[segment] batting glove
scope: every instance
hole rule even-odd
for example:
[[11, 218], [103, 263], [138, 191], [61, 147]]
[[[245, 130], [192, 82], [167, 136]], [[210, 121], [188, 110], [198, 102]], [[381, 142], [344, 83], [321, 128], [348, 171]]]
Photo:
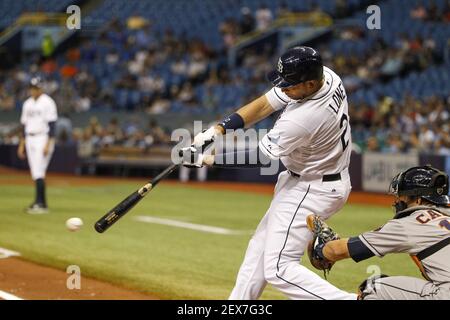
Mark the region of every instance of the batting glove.
[[197, 134], [194, 138], [194, 140], [192, 146], [198, 149], [203, 151], [205, 145], [209, 145], [210, 143], [214, 142], [218, 134], [214, 126], [207, 129], [207, 130]]
[[189, 168], [200, 168], [203, 166], [203, 162], [204, 156], [201, 152], [199, 152], [197, 148], [191, 146], [191, 147], [182, 148], [181, 150], [182, 156], [182, 165]]

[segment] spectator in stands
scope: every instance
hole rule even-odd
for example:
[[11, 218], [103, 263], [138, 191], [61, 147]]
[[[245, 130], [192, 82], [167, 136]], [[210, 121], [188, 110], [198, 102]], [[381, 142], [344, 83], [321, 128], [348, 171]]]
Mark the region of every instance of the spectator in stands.
[[103, 129], [97, 117], [94, 116], [90, 118], [89, 123], [87, 128], [88, 128], [91, 135], [92, 136], [101, 136], [102, 134]]
[[188, 105], [193, 105], [197, 103], [197, 101], [193, 87], [191, 83], [189, 82], [185, 82], [182, 87], [178, 95], [177, 99], [182, 102]]
[[123, 147], [145, 149], [150, 145], [147, 145], [148, 139], [144, 138], [146, 137], [144, 133], [141, 129], [138, 129], [131, 134], [127, 136], [127, 137], [123, 143]]
[[113, 49], [107, 53], [105, 57], [105, 60], [107, 64], [113, 66], [117, 65], [119, 61], [119, 57], [118, 53], [116, 49]]
[[335, 5], [336, 9], [335, 10], [335, 17], [338, 19], [343, 18], [349, 15], [348, 1], [344, 0], [336, 0]]
[[131, 115], [126, 121], [123, 126], [123, 131], [125, 135], [126, 138], [129, 137], [139, 130], [140, 130], [140, 128], [139, 117], [136, 115]]
[[427, 13], [426, 16], [427, 20], [432, 21], [439, 21], [440, 19], [439, 9], [438, 8], [435, 2], [436, 1], [430, 0], [428, 3]]
[[152, 114], [163, 114], [169, 111], [170, 107], [170, 101], [167, 99], [162, 96], [164, 95], [158, 94], [152, 102], [150, 106], [146, 109], [147, 113]]
[[206, 75], [208, 64], [207, 56], [202, 47], [201, 42], [193, 43], [191, 46], [191, 58], [188, 65], [187, 70], [187, 74], [188, 78], [191, 83], [196, 83], [202, 81]]
[[219, 27], [219, 32], [221, 33], [225, 49], [227, 50], [233, 46], [237, 42], [237, 38], [239, 33], [239, 25], [236, 21], [236, 20], [232, 18], [228, 18], [221, 23]]
[[42, 63], [40, 68], [42, 72], [48, 76], [49, 76], [53, 73], [56, 72], [58, 67], [54, 59], [48, 58]]
[[427, 17], [427, 11], [424, 5], [419, 3], [417, 6], [412, 9], [411, 8], [410, 14], [411, 18], [422, 20], [425, 20]]
[[263, 31], [269, 28], [273, 20], [273, 15], [271, 11], [266, 5], [262, 4], [256, 11], [255, 13], [256, 25], [256, 30], [261, 31]]
[[135, 36], [135, 42], [138, 48], [145, 49], [151, 48], [151, 47], [155, 46], [156, 42], [156, 40], [151, 31], [151, 25], [149, 22], [147, 25], [142, 28], [138, 30]]
[[89, 158], [93, 157], [96, 153], [95, 141], [93, 137], [92, 133], [89, 127], [83, 130], [80, 135], [82, 137], [78, 137], [78, 131], [75, 131], [75, 138], [77, 139], [78, 143], [78, 156], [81, 158]]
[[76, 66], [72, 63], [67, 63], [61, 67], [60, 72], [61, 76], [64, 78], [69, 79], [74, 77], [78, 72], [78, 70]]
[[215, 95], [213, 90], [212, 90], [211, 86], [206, 86], [205, 92], [206, 93], [202, 95], [202, 99], [201, 103], [204, 108], [210, 112], [216, 112], [219, 105], [218, 97]]
[[390, 133], [386, 141], [386, 144], [382, 150], [382, 152], [391, 153], [403, 153], [406, 151], [406, 147], [404, 142], [402, 139], [400, 134], [396, 133]]
[[242, 7], [241, 10], [241, 17], [239, 25], [240, 29], [239, 28], [240, 34], [246, 34], [252, 32], [255, 28], [255, 19], [252, 14], [251, 10], [247, 7]]
[[372, 136], [367, 139], [367, 147], [366, 151], [371, 152], [378, 152], [381, 150], [379, 144], [378, 140], [376, 137]]
[[87, 94], [86, 93], [82, 93], [75, 101], [75, 103], [74, 108], [76, 112], [85, 112], [90, 110], [91, 108], [91, 100]]
[[171, 64], [170, 67], [171, 72], [176, 75], [186, 76], [188, 68], [188, 64], [182, 56], [176, 56], [174, 60]]
[[58, 106], [59, 112], [70, 112], [74, 110], [75, 98], [75, 93], [76, 93], [73, 89], [73, 87], [69, 80], [65, 78], [63, 78], [61, 82], [60, 86], [55, 97], [55, 100]]
[[355, 41], [364, 38], [365, 34], [364, 29], [359, 26], [351, 26], [346, 28], [345, 28], [339, 33], [339, 37], [344, 40], [353, 40]]
[[65, 142], [67, 142], [71, 140], [73, 128], [72, 126], [72, 122], [69, 117], [67, 113], [60, 113], [60, 114], [57, 121], [55, 125], [55, 131], [56, 143]]
[[438, 138], [435, 143], [434, 148], [435, 149], [437, 154], [442, 155], [450, 156], [450, 132], [448, 124], [445, 128], [438, 128]]
[[4, 86], [0, 81], [0, 111], [6, 111], [13, 110], [15, 107], [15, 102], [14, 95], [10, 94], [7, 89], [6, 91]]
[[426, 152], [432, 152], [433, 148], [433, 144], [435, 143], [435, 133], [433, 132], [429, 126], [424, 124], [420, 126], [420, 130], [418, 136], [419, 144], [421, 148], [421, 151]]
[[140, 15], [139, 13], [135, 13], [135, 14], [129, 17], [126, 22], [127, 28], [130, 30], [142, 29], [149, 25], [149, 21], [145, 18]]
[[277, 10], [277, 18], [282, 18], [287, 16], [293, 12], [291, 10], [285, 1], [284, 1], [282, 2], [281, 2]]
[[398, 74], [400, 73], [403, 67], [403, 63], [402, 56], [400, 52], [397, 52], [393, 49], [389, 51], [388, 55], [383, 64], [381, 67], [381, 79], [382, 81], [386, 81]]
[[52, 56], [54, 52], [55, 48], [55, 46], [52, 38], [50, 33], [48, 32], [46, 32], [43, 37], [41, 46], [42, 52], [42, 56], [46, 59]]
[[115, 145], [121, 145], [123, 144], [125, 140], [125, 135], [120, 127], [117, 117], [112, 117], [114, 118], [111, 118], [108, 124], [104, 130], [103, 130], [101, 135], [102, 137], [99, 143], [100, 146], [105, 147]]
[[80, 60], [87, 63], [96, 61], [97, 55], [97, 51], [92, 41], [87, 41], [81, 45], [80, 54]]
[[446, 4], [443, 10], [442, 19], [443, 22], [448, 23], [450, 22], [450, 0], [447, 0]]
[[150, 119], [148, 126], [147, 134], [153, 137], [153, 142], [155, 145], [162, 144], [167, 144], [171, 143], [171, 140], [169, 135], [165, 132], [163, 128], [160, 127], [155, 119]]

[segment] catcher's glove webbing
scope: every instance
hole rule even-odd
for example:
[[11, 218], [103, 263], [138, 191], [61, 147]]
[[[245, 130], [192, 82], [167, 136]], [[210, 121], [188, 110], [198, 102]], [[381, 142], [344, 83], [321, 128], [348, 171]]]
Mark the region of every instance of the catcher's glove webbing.
[[331, 241], [340, 239], [338, 234], [332, 230], [329, 226], [316, 215], [311, 215], [307, 217], [307, 222], [308, 228], [312, 231], [314, 235], [313, 239], [309, 242], [308, 247], [308, 254], [311, 264], [317, 269], [324, 271], [324, 277], [326, 278], [334, 263], [334, 262], [327, 260], [323, 255], [322, 249], [327, 243]]

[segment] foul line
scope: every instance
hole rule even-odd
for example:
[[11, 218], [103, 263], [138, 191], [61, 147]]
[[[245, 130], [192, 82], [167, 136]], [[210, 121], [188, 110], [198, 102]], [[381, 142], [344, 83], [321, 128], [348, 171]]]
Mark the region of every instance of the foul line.
[[197, 224], [168, 219], [155, 217], [151, 216], [136, 216], [134, 219], [137, 221], [141, 222], [158, 224], [194, 230], [202, 232], [212, 233], [226, 235], [237, 235], [250, 234], [250, 231], [240, 231], [234, 230], [218, 227]]
[[16, 256], [20, 256], [20, 254], [21, 253], [17, 252], [3, 248], [0, 247], [0, 259], [5, 258]]
[[16, 296], [0, 290], [0, 298], [6, 300], [25, 300], [21, 298]]

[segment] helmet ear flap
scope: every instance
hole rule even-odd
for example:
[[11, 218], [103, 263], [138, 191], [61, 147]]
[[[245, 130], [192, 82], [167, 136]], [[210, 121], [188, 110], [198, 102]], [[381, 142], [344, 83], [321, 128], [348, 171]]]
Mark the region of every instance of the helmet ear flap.
[[400, 172], [393, 178], [389, 187], [389, 193], [398, 196], [399, 194], [399, 186], [400, 186], [403, 174], [403, 172]]
[[447, 176], [441, 172], [439, 172], [435, 174], [432, 179], [431, 185], [436, 188], [438, 195], [444, 195], [448, 194], [449, 190], [448, 176]]

